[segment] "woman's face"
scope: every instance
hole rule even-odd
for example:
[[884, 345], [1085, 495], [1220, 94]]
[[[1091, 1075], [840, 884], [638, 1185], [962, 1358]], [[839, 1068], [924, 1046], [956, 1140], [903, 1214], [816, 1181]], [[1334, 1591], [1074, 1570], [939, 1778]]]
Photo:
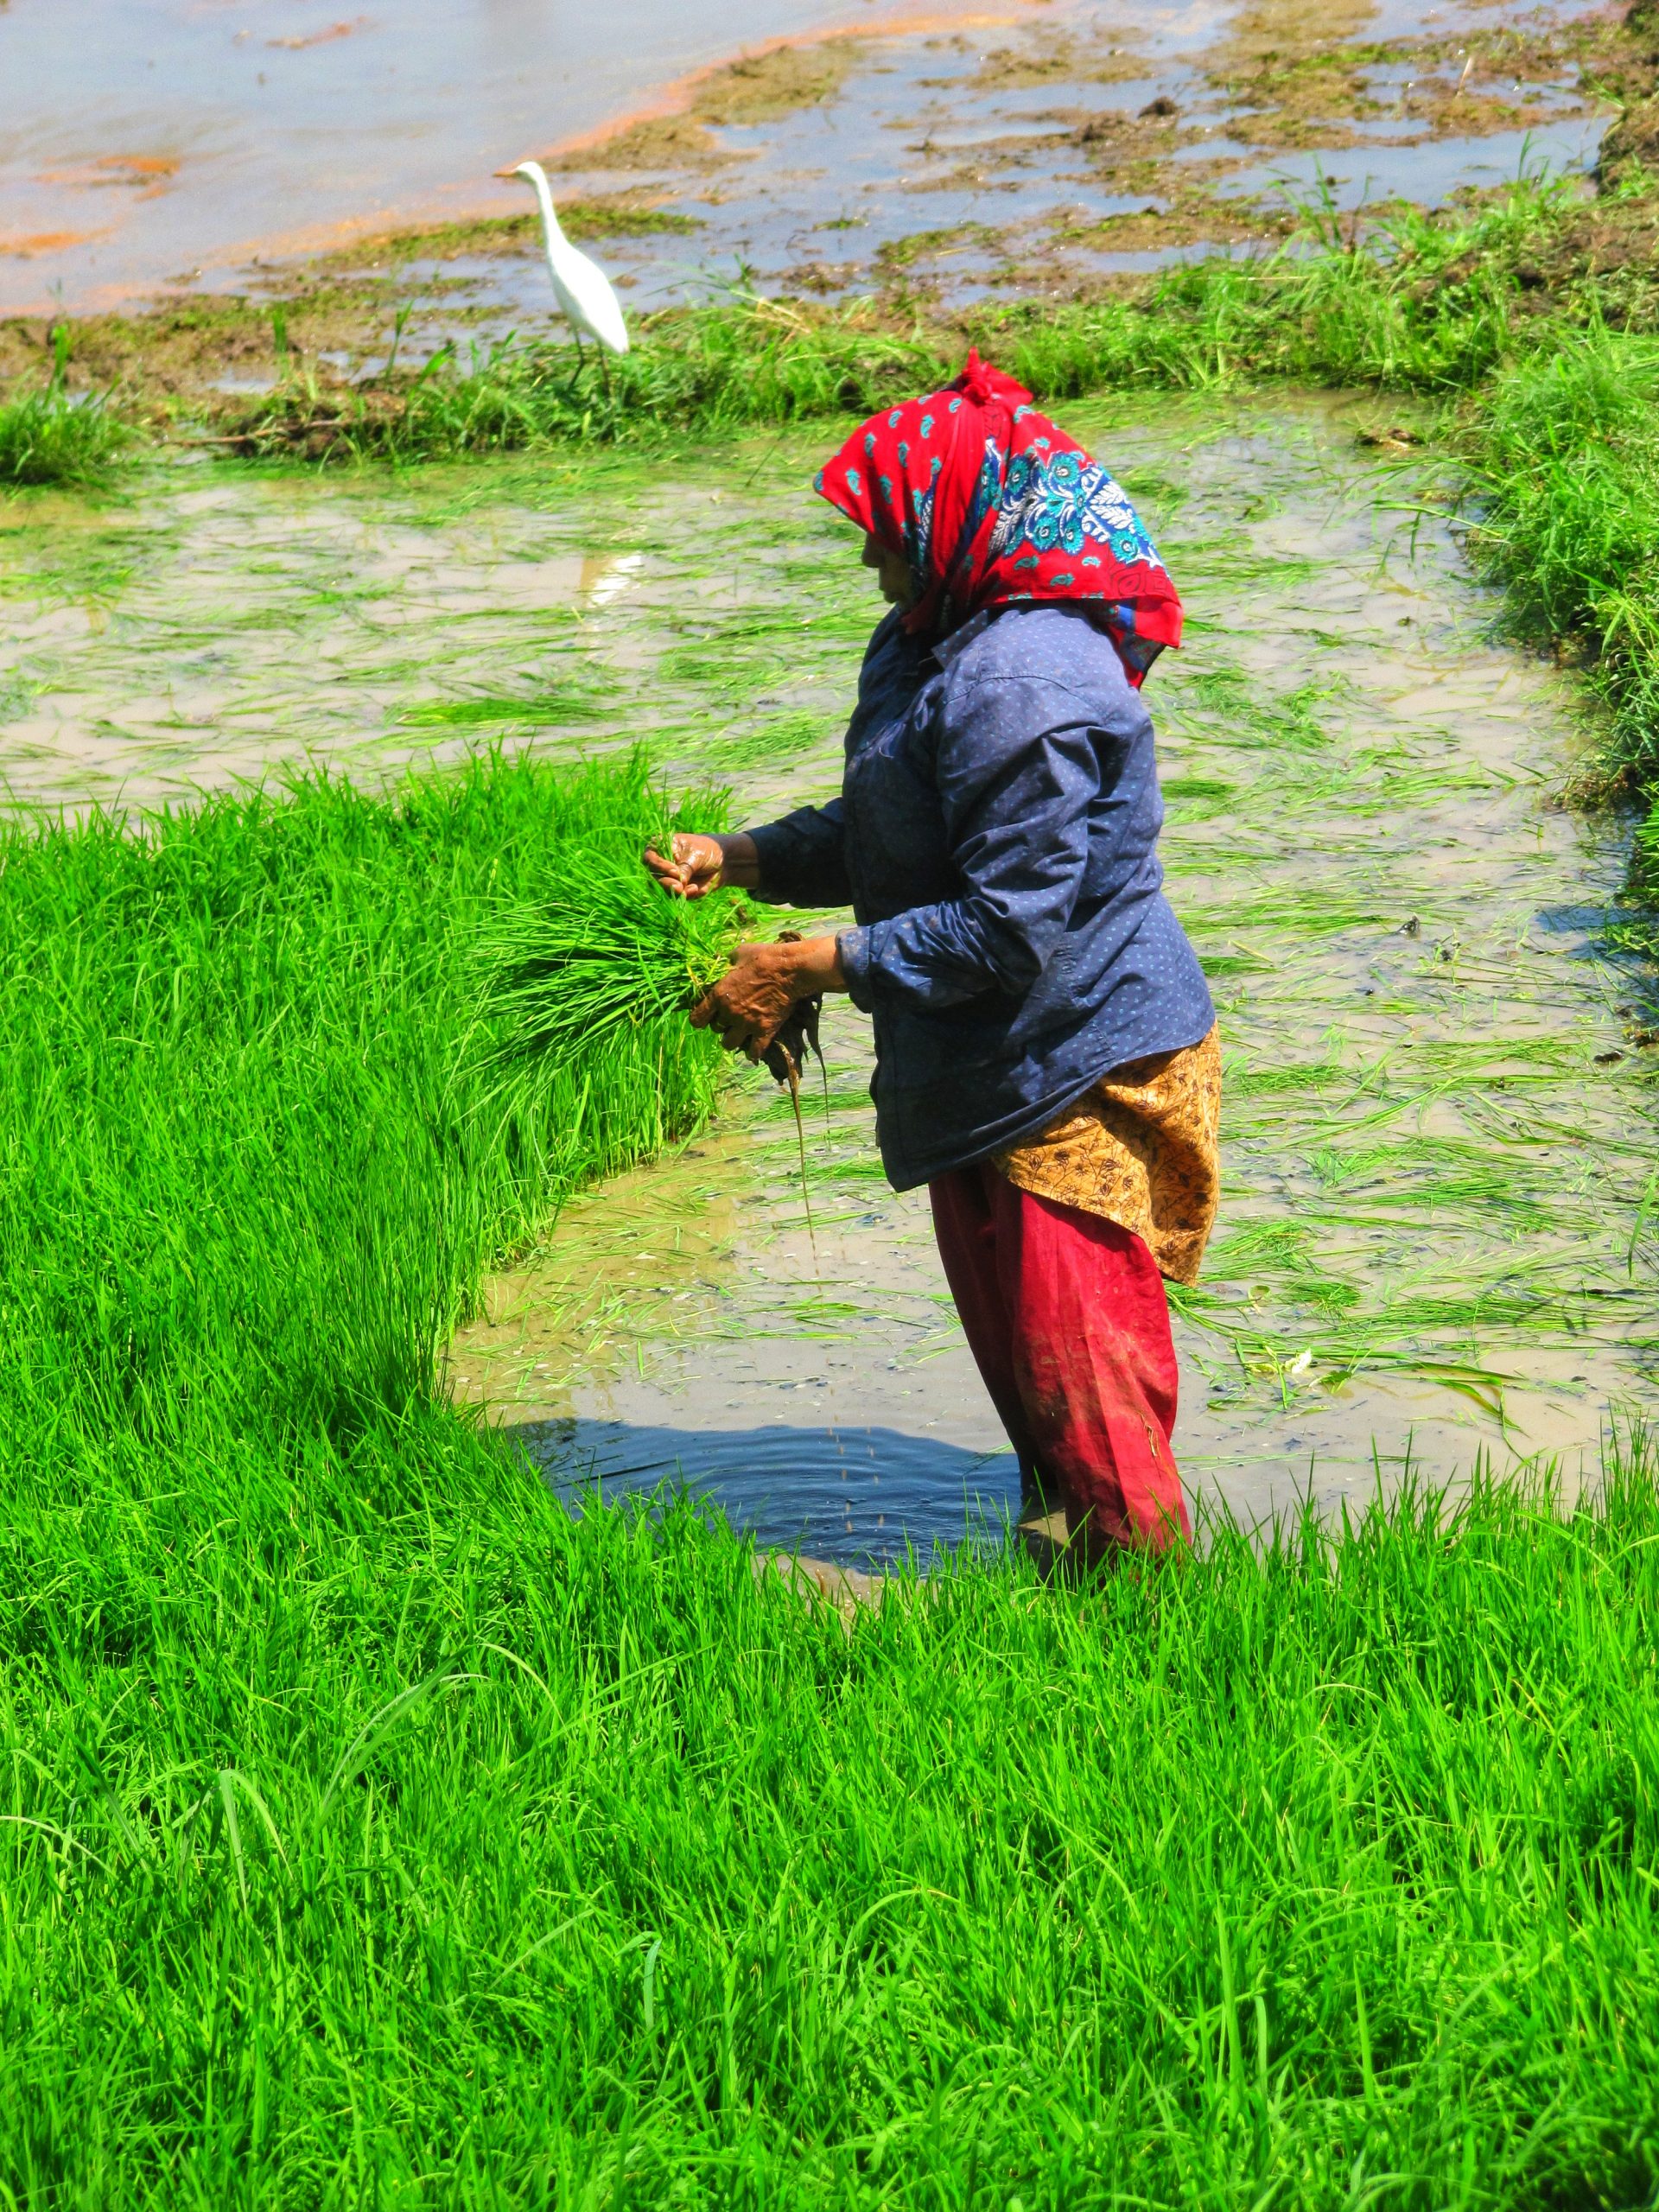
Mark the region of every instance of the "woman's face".
[[913, 603], [914, 595], [909, 564], [903, 554], [890, 550], [872, 535], [866, 534], [861, 558], [862, 565], [876, 572], [883, 598], [892, 606], [906, 609]]

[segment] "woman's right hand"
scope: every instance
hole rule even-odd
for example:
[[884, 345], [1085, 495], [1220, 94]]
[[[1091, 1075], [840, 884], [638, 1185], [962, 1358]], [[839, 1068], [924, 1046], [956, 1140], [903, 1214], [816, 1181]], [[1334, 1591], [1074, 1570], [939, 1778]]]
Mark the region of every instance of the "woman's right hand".
[[743, 833], [724, 836], [702, 833], [675, 833], [668, 857], [647, 847], [643, 857], [645, 867], [669, 895], [696, 899], [722, 887], [754, 888], [757, 879], [756, 856], [752, 839]]

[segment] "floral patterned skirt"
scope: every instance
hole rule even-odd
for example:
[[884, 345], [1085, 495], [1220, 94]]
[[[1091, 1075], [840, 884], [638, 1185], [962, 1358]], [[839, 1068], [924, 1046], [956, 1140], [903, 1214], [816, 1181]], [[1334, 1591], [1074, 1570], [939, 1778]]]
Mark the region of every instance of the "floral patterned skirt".
[[1198, 1045], [1125, 1064], [1099, 1081], [1034, 1140], [991, 1157], [995, 1166], [1020, 1189], [1103, 1217], [1142, 1238], [1164, 1277], [1187, 1285], [1196, 1282], [1217, 1203], [1221, 1053], [1215, 1027]]

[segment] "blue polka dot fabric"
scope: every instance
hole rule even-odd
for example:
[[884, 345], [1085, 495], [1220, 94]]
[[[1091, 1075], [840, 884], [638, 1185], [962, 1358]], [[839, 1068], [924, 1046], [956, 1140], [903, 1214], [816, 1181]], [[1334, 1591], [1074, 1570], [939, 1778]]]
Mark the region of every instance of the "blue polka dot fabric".
[[883, 1163], [895, 1188], [909, 1188], [1034, 1135], [1104, 1073], [1130, 1060], [1198, 1043], [1215, 1020], [1202, 969], [1165, 897], [1156, 845], [1163, 818], [1150, 716], [1109, 639], [1078, 606], [1014, 606], [980, 616], [938, 646], [917, 641], [890, 615], [872, 638], [847, 739], [842, 797], [825, 808], [805, 808], [756, 831], [762, 899], [813, 907], [851, 906], [855, 925], [840, 933], [841, 957], [853, 999], [874, 1017], [878, 1062], [874, 1089]]

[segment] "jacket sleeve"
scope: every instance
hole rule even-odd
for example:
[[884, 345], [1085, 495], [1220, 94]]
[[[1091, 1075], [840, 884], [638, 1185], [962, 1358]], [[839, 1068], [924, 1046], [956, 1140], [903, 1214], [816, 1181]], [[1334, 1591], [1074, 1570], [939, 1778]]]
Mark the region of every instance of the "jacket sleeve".
[[1051, 681], [1011, 676], [982, 679], [940, 709], [935, 754], [937, 782], [960, 895], [840, 934], [838, 943], [849, 995], [867, 1012], [882, 998], [944, 1009], [991, 990], [1022, 997], [1037, 981], [1068, 928], [1088, 859], [1091, 812], [1124, 741], [1091, 716], [1082, 698]]
[[757, 849], [760, 878], [756, 894], [762, 901], [814, 908], [850, 905], [852, 892], [845, 859], [842, 803], [838, 798], [822, 807], [804, 807], [775, 822], [749, 831]]

